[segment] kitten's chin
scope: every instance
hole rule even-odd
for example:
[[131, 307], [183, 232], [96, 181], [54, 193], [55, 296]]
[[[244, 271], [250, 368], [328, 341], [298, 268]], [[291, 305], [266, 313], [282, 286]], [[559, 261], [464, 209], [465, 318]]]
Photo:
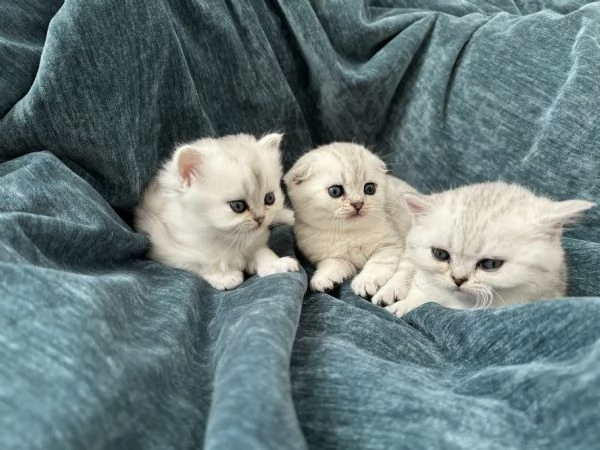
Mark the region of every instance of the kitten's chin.
[[366, 215], [359, 212], [358, 213], [354, 213], [350, 215], [346, 216], [346, 220], [360, 220], [360, 219], [365, 217]]
[[344, 215], [336, 216], [336, 219], [339, 219], [344, 220], [350, 222], [358, 222], [364, 220], [367, 216], [367, 214], [362, 212], [354, 212], [352, 213], [346, 214]]
[[455, 288], [449, 288], [450, 292], [455, 299], [457, 303], [454, 307], [459, 307], [463, 309], [468, 309], [486, 307], [492, 306], [493, 298], [490, 294], [480, 290], [464, 288]]

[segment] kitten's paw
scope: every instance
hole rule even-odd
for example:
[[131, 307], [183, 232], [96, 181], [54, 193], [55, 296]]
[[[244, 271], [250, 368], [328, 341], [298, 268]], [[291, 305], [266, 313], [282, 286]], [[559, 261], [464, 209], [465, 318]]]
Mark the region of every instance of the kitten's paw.
[[311, 290], [319, 292], [324, 292], [333, 289], [336, 283], [328, 277], [321, 275], [317, 274], [311, 278], [310, 282], [310, 286]]
[[273, 226], [282, 225], [289, 225], [293, 226], [295, 222], [294, 211], [288, 208], [284, 208], [278, 212], [275, 217], [273, 221]]
[[324, 292], [333, 289], [335, 285], [340, 283], [343, 281], [343, 277], [333, 276], [330, 274], [323, 274], [316, 272], [310, 281], [310, 286], [311, 290], [318, 292]]
[[317, 266], [317, 270], [311, 279], [310, 283], [310, 287], [313, 291], [322, 292], [333, 289], [336, 284], [342, 283], [345, 279], [353, 274], [353, 267], [348, 263], [344, 261], [331, 259], [319, 262]]
[[270, 263], [258, 268], [257, 272], [260, 277], [264, 277], [272, 274], [290, 272], [295, 272], [299, 270], [299, 265], [298, 261], [294, 258], [290, 257], [282, 257]]
[[402, 300], [404, 301], [399, 301], [385, 307], [389, 312], [399, 317], [403, 317], [405, 314], [419, 306], [423, 304], [423, 302], [417, 302]]
[[216, 289], [221, 290], [229, 290], [234, 288], [240, 285], [243, 281], [243, 273], [240, 271], [231, 271], [233, 272], [220, 273], [204, 274], [203, 278]]
[[356, 276], [351, 283], [351, 287], [354, 293], [360, 296], [365, 297], [375, 295], [380, 287], [389, 280], [390, 275], [387, 271], [379, 273], [377, 271], [369, 270], [364, 270]]
[[380, 288], [372, 298], [371, 302], [377, 305], [390, 305], [399, 300], [403, 299], [406, 295], [407, 287], [394, 286], [393, 284], [387, 283]]

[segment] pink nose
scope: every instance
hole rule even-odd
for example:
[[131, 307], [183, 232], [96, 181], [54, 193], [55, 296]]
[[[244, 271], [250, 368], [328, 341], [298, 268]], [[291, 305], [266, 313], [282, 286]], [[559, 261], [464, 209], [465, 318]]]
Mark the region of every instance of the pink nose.
[[468, 281], [468, 278], [464, 277], [460, 278], [455, 278], [457, 277], [452, 276], [452, 278], [455, 283], [457, 287], [459, 287], [467, 281]]
[[257, 216], [259, 217], [254, 217], [255, 223], [256, 221], [259, 226], [263, 223], [263, 222], [265, 218], [264, 216]]
[[355, 202], [351, 203], [351, 204], [357, 212], [363, 207], [364, 203], [365, 202], [359, 201], [361, 202]]

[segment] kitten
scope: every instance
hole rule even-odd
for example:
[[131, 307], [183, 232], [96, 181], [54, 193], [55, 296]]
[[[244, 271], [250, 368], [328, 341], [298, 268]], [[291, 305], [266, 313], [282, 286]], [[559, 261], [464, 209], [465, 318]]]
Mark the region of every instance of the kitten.
[[[413, 225], [407, 236], [407, 255], [415, 270], [411, 288], [406, 298], [386, 308], [399, 316], [428, 301], [434, 301], [446, 306], [461, 309], [507, 305], [563, 296], [566, 289], [566, 268], [561, 239], [563, 226], [574, 221], [584, 211], [595, 205], [582, 199], [557, 202], [538, 196], [520, 186], [498, 181], [467, 186], [431, 195], [408, 194], [403, 195], [413, 218]], [[393, 293], [395, 288], [407, 288], [404, 273], [392, 278], [376, 295], [378, 300], [388, 302], [401, 298]]]
[[375, 155], [362, 146], [349, 143], [334, 143], [317, 148], [303, 155], [286, 174], [284, 179], [295, 214], [296, 222], [294, 228], [298, 247], [317, 268], [310, 281], [310, 288], [320, 292], [331, 289], [337, 284], [361, 271], [350, 284], [356, 294], [365, 297], [374, 294], [392, 275], [397, 269], [403, 249], [403, 237], [410, 224], [410, 217], [403, 201], [396, 205], [389, 202], [389, 190], [395, 193], [394, 197], [399, 199], [402, 192], [415, 192], [408, 184], [387, 174], [385, 163]]
[[249, 135], [240, 134], [214, 139], [208, 138], [195, 141], [177, 148], [173, 155], [151, 182], [135, 214], [135, 229], [149, 235], [152, 244], [150, 256], [157, 261], [193, 272], [201, 276], [216, 289], [223, 290], [234, 288], [243, 282], [243, 271], [261, 276], [299, 270], [298, 261], [289, 257], [278, 258], [267, 246], [270, 225], [277, 222], [293, 223], [292, 212], [283, 208], [284, 197], [280, 187], [282, 172], [279, 147], [282, 138], [281, 134], [269, 134], [258, 140]]

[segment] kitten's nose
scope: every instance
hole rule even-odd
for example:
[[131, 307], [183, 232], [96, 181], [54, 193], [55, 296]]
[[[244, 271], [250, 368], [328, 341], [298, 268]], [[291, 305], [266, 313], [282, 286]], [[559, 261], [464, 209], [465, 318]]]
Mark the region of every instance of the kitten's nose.
[[258, 217], [254, 217], [255, 222], [260, 226], [263, 222], [265, 218], [265, 216], [256, 216]]
[[467, 277], [457, 278], [453, 275], [451, 276], [457, 287], [459, 287], [469, 279]]
[[352, 202], [351, 204], [357, 212], [363, 207], [364, 203], [365, 202], [360, 201], [358, 202]]

